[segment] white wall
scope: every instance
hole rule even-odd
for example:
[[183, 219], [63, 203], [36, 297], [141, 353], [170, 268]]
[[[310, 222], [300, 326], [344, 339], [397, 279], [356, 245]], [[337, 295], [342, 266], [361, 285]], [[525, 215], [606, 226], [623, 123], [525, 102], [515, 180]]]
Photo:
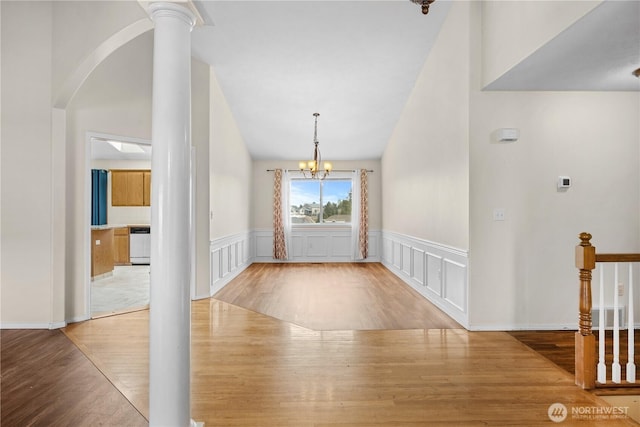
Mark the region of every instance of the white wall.
[[[151, 114], [152, 31], [140, 36], [116, 51], [96, 67], [77, 92], [68, 88], [69, 76], [75, 75], [89, 57], [105, 54], [104, 41], [131, 23], [148, 20], [137, 2], [2, 2], [2, 9], [2, 176], [2, 326], [42, 327], [55, 326], [86, 318], [86, 279], [89, 266], [88, 233], [89, 204], [87, 200], [89, 180], [87, 131], [151, 140]], [[250, 159], [240, 139], [230, 136], [235, 125], [217, 85], [210, 90], [208, 65], [193, 65], [193, 144], [196, 148], [197, 176], [196, 186], [204, 197], [197, 198], [197, 295], [209, 291], [209, 138], [215, 138], [217, 166], [212, 171], [224, 192], [223, 178], [231, 177], [240, 183], [236, 194], [214, 192], [212, 200], [225, 202], [233, 211], [225, 210], [222, 202], [217, 205], [226, 216], [216, 217], [219, 234], [247, 232], [250, 218]], [[71, 102], [53, 110], [52, 103], [59, 99], [61, 85], [67, 95], [76, 94]], [[231, 213], [239, 207], [243, 208], [244, 216]], [[228, 173], [226, 167], [232, 163], [237, 167]], [[217, 128], [209, 129], [210, 116]]]
[[[98, 67], [82, 87], [68, 109], [69, 125], [75, 137], [70, 154], [75, 161], [74, 173], [81, 173], [86, 155], [86, 132], [93, 132], [120, 135], [151, 140], [151, 86], [153, 34], [149, 32], [135, 39], [114, 53]], [[242, 161], [249, 163], [247, 159], [226, 156], [231, 145], [233, 151], [244, 149], [244, 144], [238, 148], [233, 146], [238, 140], [220, 139], [220, 131], [230, 125], [223, 106], [219, 106], [223, 99], [221, 93], [211, 90], [210, 80], [213, 75], [208, 65], [194, 60], [192, 64], [192, 144], [195, 148], [196, 174], [195, 184], [196, 190], [196, 227], [195, 242], [196, 248], [195, 297], [208, 296], [210, 287], [209, 240], [209, 179], [210, 169], [209, 164], [211, 144], [217, 147], [224, 147], [223, 156], [216, 157], [221, 165], [235, 164], [239, 167], [232, 170], [233, 175], [250, 174], [250, 168], [246, 166], [243, 173]], [[85, 266], [81, 257], [84, 239], [82, 227], [75, 224], [76, 219], [69, 218], [69, 227], [74, 226], [76, 231], [73, 243], [68, 246], [68, 251], [74, 254], [73, 270], [75, 274], [73, 283], [75, 299], [70, 302], [75, 318], [81, 317], [86, 295], [82, 289]], [[109, 223], [132, 223], [145, 220], [150, 213], [148, 208], [112, 208]], [[79, 177], [68, 181], [74, 187], [72, 204], [78, 219], [86, 214], [81, 192], [86, 184]], [[225, 220], [233, 219], [232, 223], [221, 223], [221, 218], [214, 222], [223, 230], [234, 229], [243, 218], [230, 212]], [[217, 112], [212, 118], [217, 128], [212, 132], [209, 123], [210, 115], [214, 108]], [[248, 200], [248, 191], [245, 187], [235, 199]], [[221, 196], [217, 193], [213, 193], [217, 201]], [[244, 222], [248, 223], [248, 210]], [[136, 168], [142, 164], [133, 164]], [[246, 232], [248, 226], [241, 229]]]
[[[495, 46], [482, 38], [483, 3], [455, 2], [383, 157], [383, 254], [384, 264], [471, 329], [574, 328], [577, 324], [577, 274], [574, 264], [574, 250], [580, 231], [591, 231], [599, 251], [638, 251], [640, 247], [640, 174], [637, 163], [640, 156], [640, 97], [639, 93], [523, 92], [483, 92], [483, 58], [497, 58], [516, 30], [493, 34]], [[451, 261], [460, 266], [456, 280], [464, 280], [468, 274], [468, 296], [461, 295], [465, 284], [448, 283], [441, 259], [450, 255], [437, 253], [438, 245], [468, 250], [468, 256]], [[519, 127], [522, 137], [514, 144], [495, 143], [495, 130], [505, 127]], [[559, 175], [571, 175], [574, 186], [567, 192], [557, 192], [556, 183]], [[448, 310], [447, 286], [453, 286], [452, 296], [460, 310]], [[505, 209], [506, 221], [492, 221], [495, 207]], [[399, 206], [411, 206], [420, 215], [395, 208]], [[430, 292], [432, 278], [440, 291]], [[523, 8], [510, 2], [505, 7]], [[467, 211], [468, 219], [457, 216]]]
[[52, 159], [51, 60], [51, 4], [28, 2], [2, 2], [1, 31], [2, 80], [1, 85], [1, 116], [0, 137], [2, 142], [1, 163], [1, 252], [0, 291], [2, 295], [0, 309], [2, 327], [45, 327], [58, 324], [62, 319], [54, 315], [53, 299], [54, 273], [52, 250], [53, 244], [52, 229], [57, 219], [53, 215]]
[[88, 259], [87, 246], [88, 236], [87, 215], [90, 215], [89, 202], [86, 196], [90, 178], [87, 158], [90, 145], [87, 136], [87, 132], [93, 132], [151, 140], [151, 102], [153, 34], [149, 32], [133, 40], [116, 51], [98, 66], [78, 91], [67, 109], [67, 217], [66, 263], [67, 287], [67, 320], [78, 320], [88, 315], [85, 309], [87, 298], [86, 287]]
[[468, 155], [469, 89], [469, 28], [467, 2], [455, 2], [452, 7], [419, 77], [383, 155], [382, 162], [383, 190], [383, 229], [464, 250], [468, 249], [469, 171]]
[[210, 285], [210, 266], [209, 245], [210, 241], [209, 202], [210, 198], [209, 181], [209, 164], [210, 130], [209, 122], [210, 106], [210, 66], [192, 58], [191, 68], [192, 104], [191, 131], [192, 145], [195, 151], [195, 167], [196, 171], [195, 188], [197, 196], [195, 202], [195, 238], [196, 252], [195, 257], [196, 269], [195, 278], [196, 282], [195, 297], [208, 296]]
[[519, 0], [511, 1], [482, 1], [482, 15], [483, 23], [481, 36], [483, 57], [483, 88], [494, 81], [552, 39], [569, 26], [578, 20], [602, 2], [602, 0], [587, 0], [573, 1], [555, 0], [523, 1]]
[[216, 79], [214, 69], [210, 68], [209, 103], [209, 128], [210, 142], [208, 156], [209, 165], [208, 174], [209, 202], [207, 216], [209, 223], [209, 256], [210, 272], [209, 289], [199, 289], [199, 296], [204, 297], [212, 295], [248, 266], [251, 260], [250, 247], [250, 222], [252, 206], [251, 193], [252, 161], [228, 104]]
[[84, 60], [96, 54], [97, 48], [115, 33], [139, 19], [149, 20], [148, 16], [136, 0], [111, 1], [53, 1], [53, 16], [52, 39], [54, 40], [52, 60], [53, 100], [57, 100], [65, 83], [77, 70]]
[[57, 327], [63, 325], [65, 320], [76, 315], [74, 303], [83, 298], [74, 285], [82, 274], [76, 264], [86, 260], [75, 258], [74, 245], [81, 240], [75, 221], [82, 216], [76, 204], [75, 191], [81, 191], [86, 179], [75, 165], [84, 162], [84, 150], [75, 152], [72, 142], [78, 139], [66, 126], [74, 123], [79, 117], [67, 117], [64, 104], [52, 109], [52, 100], [57, 99], [62, 85], [84, 59], [91, 58], [104, 39], [127, 24], [145, 17], [137, 2], [106, 2], [2, 2], [2, 127], [2, 246], [2, 327], [17, 325], [24, 327]]
[[211, 240], [239, 233], [247, 232], [250, 228], [251, 204], [251, 170], [252, 161], [233, 116], [212, 69], [211, 74], [210, 147], [210, 207], [211, 211], [210, 234]]
[[[578, 234], [586, 230], [594, 235], [593, 244], [602, 252], [637, 252], [640, 248], [640, 175], [638, 164], [640, 145], [640, 92], [482, 92], [480, 37], [473, 39], [470, 129], [470, 275], [469, 279], [470, 327], [474, 329], [539, 329], [576, 328], [578, 307], [578, 277], [574, 262], [574, 247], [579, 243]], [[514, 143], [495, 143], [494, 132], [503, 127], [520, 128], [520, 139]], [[574, 185], [566, 192], [556, 191], [558, 175], [570, 175]], [[502, 40], [492, 53], [493, 45], [484, 44], [484, 57], [496, 55], [508, 41]], [[480, 34], [481, 15], [476, 4], [472, 23], [475, 34]], [[506, 221], [492, 221], [494, 208], [505, 208]], [[505, 32], [500, 36], [506, 40], [514, 36], [512, 32]]]
[[469, 312], [468, 291], [469, 197], [469, 73], [470, 37], [469, 2], [454, 2], [426, 61], [382, 158], [383, 192], [383, 209], [382, 258], [385, 266], [463, 325], [467, 325]]
[[[576, 325], [578, 280], [574, 262], [574, 246], [579, 242], [578, 234], [583, 231], [592, 232], [597, 250], [613, 252], [638, 251], [640, 247], [638, 226], [640, 206], [638, 191], [640, 180], [638, 169], [640, 98], [639, 93], [490, 93], [475, 91], [472, 98], [471, 185], [471, 273], [472, 325], [492, 325], [499, 328], [513, 326], [542, 328]], [[518, 127], [522, 136], [517, 143], [498, 144], [491, 141], [490, 134], [499, 127]], [[574, 184], [567, 192], [557, 192], [556, 183], [559, 175], [570, 175]], [[491, 221], [493, 208], [504, 208], [507, 214], [504, 222]]]

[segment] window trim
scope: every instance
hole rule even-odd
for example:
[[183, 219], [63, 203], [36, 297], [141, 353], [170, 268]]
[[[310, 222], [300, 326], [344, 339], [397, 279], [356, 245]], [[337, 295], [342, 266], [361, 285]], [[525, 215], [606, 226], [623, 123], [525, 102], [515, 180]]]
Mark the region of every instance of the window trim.
[[[323, 182], [328, 181], [351, 181], [351, 191], [353, 191], [354, 181], [353, 177], [351, 175], [347, 176], [344, 174], [335, 174], [339, 176], [330, 176], [322, 180], [319, 180], [320, 185], [320, 189], [319, 193], [320, 197], [320, 214], [323, 221], [316, 223], [291, 223], [291, 228], [300, 230], [305, 229], [317, 229], [321, 228], [326, 230], [331, 229], [343, 230], [344, 229], [351, 229], [353, 217], [351, 218], [350, 222], [346, 223], [324, 222], [324, 217], [323, 192]], [[310, 181], [310, 178], [298, 177], [292, 177], [290, 180], [288, 191], [291, 192], [291, 184], [295, 181]]]

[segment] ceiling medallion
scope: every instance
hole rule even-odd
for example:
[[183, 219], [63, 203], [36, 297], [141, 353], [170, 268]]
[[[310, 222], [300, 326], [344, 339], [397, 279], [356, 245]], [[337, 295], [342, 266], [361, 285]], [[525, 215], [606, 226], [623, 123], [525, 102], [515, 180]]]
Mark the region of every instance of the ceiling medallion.
[[422, 13], [426, 15], [429, 11], [429, 6], [436, 0], [411, 0], [412, 2], [416, 4], [421, 5], [422, 9]]

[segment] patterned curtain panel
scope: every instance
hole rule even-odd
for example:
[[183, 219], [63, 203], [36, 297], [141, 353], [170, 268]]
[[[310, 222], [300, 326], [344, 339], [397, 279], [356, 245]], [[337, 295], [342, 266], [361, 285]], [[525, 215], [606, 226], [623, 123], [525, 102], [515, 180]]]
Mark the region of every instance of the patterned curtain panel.
[[359, 221], [360, 225], [359, 230], [359, 249], [362, 259], [366, 259], [368, 256], [368, 177], [366, 169], [360, 169], [360, 210]]
[[283, 221], [282, 196], [282, 175], [283, 171], [280, 169], [275, 170], [274, 187], [274, 207], [273, 218], [274, 240], [273, 255], [274, 259], [287, 260], [287, 253], [284, 224]]

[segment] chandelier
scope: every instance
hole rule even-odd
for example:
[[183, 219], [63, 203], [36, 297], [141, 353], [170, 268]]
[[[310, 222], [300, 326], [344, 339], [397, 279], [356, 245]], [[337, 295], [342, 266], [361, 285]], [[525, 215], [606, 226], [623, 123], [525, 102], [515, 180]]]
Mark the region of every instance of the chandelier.
[[308, 178], [307, 173], [309, 173], [311, 179], [323, 179], [328, 176], [332, 169], [332, 165], [328, 162], [324, 162], [322, 166], [323, 174], [319, 175], [319, 170], [321, 162], [321, 156], [319, 148], [319, 142], [317, 138], [317, 124], [319, 113], [314, 113], [313, 116], [315, 117], [314, 134], [313, 140], [314, 146], [313, 160], [299, 162], [299, 168], [305, 178]]
[[422, 13], [426, 15], [429, 11], [429, 6], [436, 0], [412, 0], [410, 1], [416, 4], [421, 5], [422, 9]]

